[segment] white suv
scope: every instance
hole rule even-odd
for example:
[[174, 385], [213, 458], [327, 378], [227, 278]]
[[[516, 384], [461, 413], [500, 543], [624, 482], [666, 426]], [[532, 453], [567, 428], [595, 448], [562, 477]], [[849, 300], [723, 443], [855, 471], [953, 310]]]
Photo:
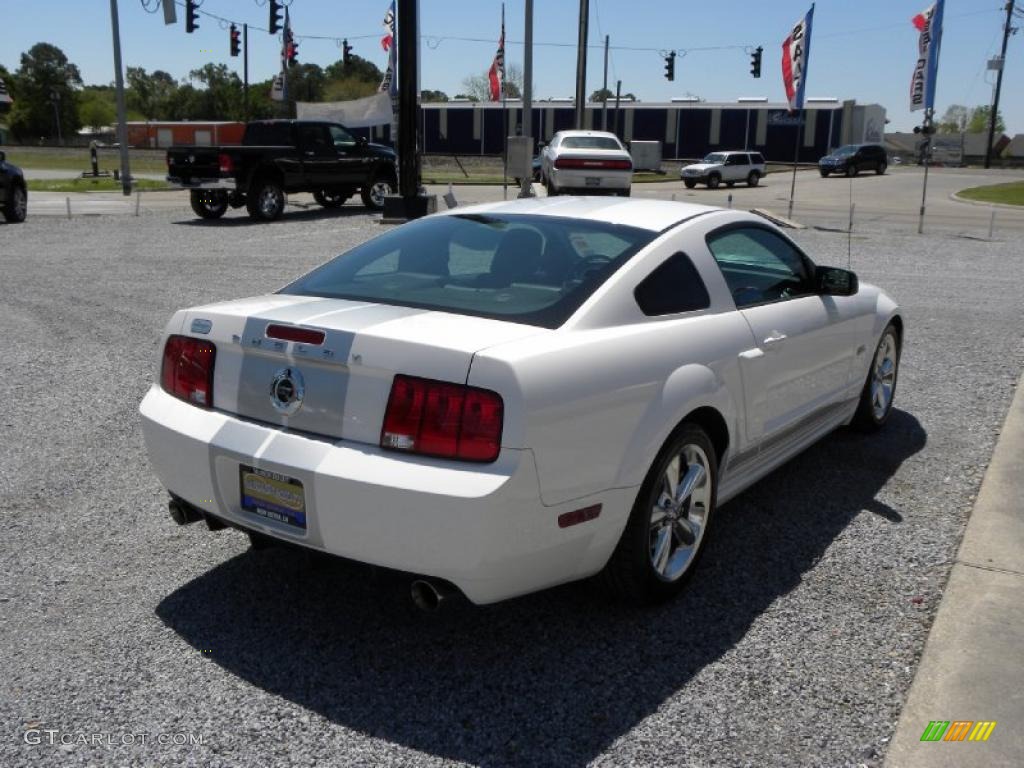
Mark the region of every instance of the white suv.
[[742, 151], [726, 151], [708, 154], [702, 162], [682, 167], [679, 175], [687, 188], [693, 188], [698, 183], [705, 183], [711, 189], [717, 188], [723, 181], [731, 188], [736, 182], [745, 182], [749, 187], [757, 186], [761, 177], [765, 175], [765, 161], [761, 153]]

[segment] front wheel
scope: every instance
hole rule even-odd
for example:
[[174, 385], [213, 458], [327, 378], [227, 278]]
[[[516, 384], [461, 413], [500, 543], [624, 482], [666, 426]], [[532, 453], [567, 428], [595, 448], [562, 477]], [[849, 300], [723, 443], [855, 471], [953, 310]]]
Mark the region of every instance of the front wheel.
[[285, 205], [285, 194], [283, 188], [276, 180], [265, 179], [255, 182], [247, 197], [247, 211], [253, 219], [266, 222], [274, 221], [282, 215]]
[[823, 178], [827, 178], [829, 175], [829, 171], [825, 170], [820, 170], [820, 176]]
[[891, 412], [896, 387], [900, 355], [900, 340], [896, 326], [890, 323], [883, 333], [876, 350], [860, 399], [853, 421], [854, 426], [864, 431], [874, 431], [882, 427], [888, 419]]
[[228, 195], [224, 192], [217, 191], [191, 190], [190, 195], [190, 205], [195, 214], [203, 219], [214, 220], [223, 216], [228, 207]]
[[320, 205], [326, 208], [337, 208], [343, 206], [350, 195], [340, 192], [328, 190], [320, 190], [313, 193], [314, 200]]
[[697, 182], [692, 179], [684, 179], [683, 182], [686, 188], [691, 189], [695, 188]]
[[395, 192], [395, 185], [390, 179], [379, 177], [370, 184], [362, 188], [361, 193], [361, 198], [364, 205], [367, 209], [374, 211], [383, 211], [385, 198]]
[[638, 494], [625, 529], [602, 575], [605, 584], [616, 595], [634, 603], [650, 603], [666, 600], [680, 592], [691, 576], [706, 541], [708, 528], [715, 510], [717, 487], [717, 460], [713, 444], [702, 427], [685, 422], [676, 429], [656, 458]]
[[21, 185], [12, 185], [10, 197], [3, 210], [5, 220], [10, 223], [20, 223], [24, 222], [27, 214], [27, 194], [25, 190]]

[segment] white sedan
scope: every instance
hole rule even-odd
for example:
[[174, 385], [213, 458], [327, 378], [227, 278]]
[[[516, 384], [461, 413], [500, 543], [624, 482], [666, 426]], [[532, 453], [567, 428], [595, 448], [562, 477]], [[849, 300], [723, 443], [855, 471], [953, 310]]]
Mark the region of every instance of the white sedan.
[[415, 574], [414, 595], [425, 606], [455, 587], [478, 605], [601, 573], [609, 587], [632, 601], [654, 601], [675, 595], [692, 573], [720, 505], [841, 424], [880, 428], [891, 412], [904, 329], [897, 306], [886, 294], [843, 269], [817, 266], [775, 226], [747, 212], [673, 202], [564, 197], [513, 201], [454, 209], [389, 230], [271, 294], [180, 310], [165, 327], [159, 376], [141, 404], [143, 431], [153, 468], [171, 495], [171, 513], [179, 523], [205, 519], [211, 528], [230, 526], [249, 531], [255, 545], [279, 540]]
[[574, 192], [584, 194], [608, 193], [629, 196], [633, 174], [633, 163], [630, 153], [613, 133], [589, 130], [568, 130], [555, 133], [550, 142], [541, 149], [541, 177], [549, 196]]

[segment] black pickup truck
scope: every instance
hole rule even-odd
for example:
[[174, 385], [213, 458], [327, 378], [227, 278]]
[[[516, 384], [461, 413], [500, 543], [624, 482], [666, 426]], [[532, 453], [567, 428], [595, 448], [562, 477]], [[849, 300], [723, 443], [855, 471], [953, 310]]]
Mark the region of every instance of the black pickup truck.
[[217, 146], [173, 145], [167, 152], [168, 182], [191, 191], [191, 206], [197, 215], [206, 219], [221, 218], [229, 206], [236, 208], [245, 205], [251, 218], [262, 221], [273, 221], [283, 213], [287, 193], [312, 192], [317, 202], [324, 207], [339, 207], [358, 190], [365, 206], [372, 210], [382, 210], [385, 196], [397, 190], [396, 154], [390, 148], [370, 143], [354, 135], [341, 124], [306, 120], [271, 120], [247, 123], [242, 144]]

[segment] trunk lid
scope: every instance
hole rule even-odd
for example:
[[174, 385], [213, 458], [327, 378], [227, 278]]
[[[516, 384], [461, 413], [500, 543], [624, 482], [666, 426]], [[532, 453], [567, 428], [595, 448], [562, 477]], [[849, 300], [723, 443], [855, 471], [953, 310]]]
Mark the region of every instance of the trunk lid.
[[[490, 346], [550, 331], [532, 326], [435, 311], [357, 301], [273, 294], [187, 310], [181, 332], [213, 341], [217, 348], [213, 394], [215, 409], [311, 433], [378, 445], [388, 397], [396, 373], [464, 384], [474, 352]], [[268, 326], [275, 324], [324, 332], [322, 344], [288, 341], [268, 336]]]

